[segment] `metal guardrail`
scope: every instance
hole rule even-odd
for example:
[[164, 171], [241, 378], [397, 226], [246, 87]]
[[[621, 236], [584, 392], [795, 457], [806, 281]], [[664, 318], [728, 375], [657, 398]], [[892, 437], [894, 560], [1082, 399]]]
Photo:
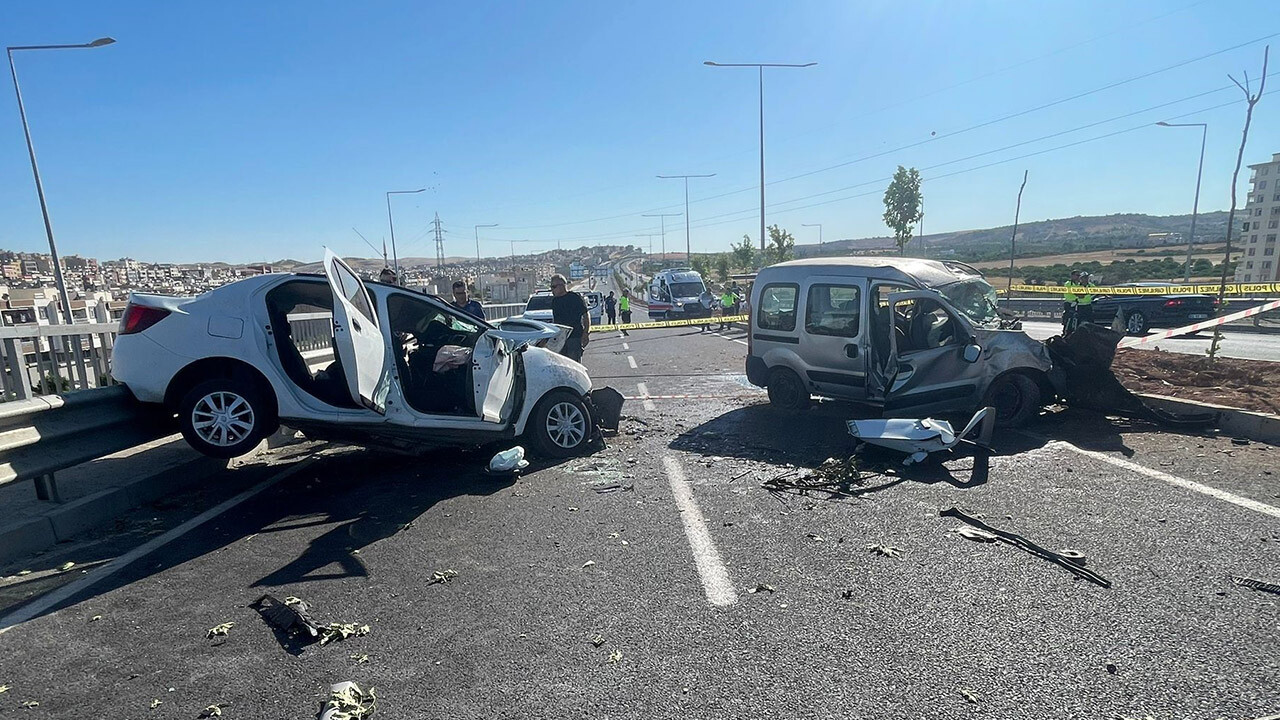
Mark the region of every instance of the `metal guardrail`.
[[124, 387], [116, 386], [74, 393], [66, 396], [55, 395], [0, 404], [0, 486], [27, 480], [35, 481], [37, 495], [42, 500], [61, 502], [54, 476], [55, 472], [154, 440], [174, 432], [172, 419], [161, 413], [148, 410], [135, 401]]

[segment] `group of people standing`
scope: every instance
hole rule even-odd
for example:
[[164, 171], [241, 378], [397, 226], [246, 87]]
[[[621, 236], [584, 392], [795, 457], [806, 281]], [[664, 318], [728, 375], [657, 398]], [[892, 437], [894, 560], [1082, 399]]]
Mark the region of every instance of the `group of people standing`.
[[[629, 288], [622, 288], [620, 297], [615, 297], [614, 291], [610, 291], [604, 299], [605, 309], [609, 324], [616, 324], [620, 312], [623, 324], [628, 324], [632, 322], [632, 317], [630, 305], [631, 299]], [[622, 335], [630, 334], [623, 328]]]

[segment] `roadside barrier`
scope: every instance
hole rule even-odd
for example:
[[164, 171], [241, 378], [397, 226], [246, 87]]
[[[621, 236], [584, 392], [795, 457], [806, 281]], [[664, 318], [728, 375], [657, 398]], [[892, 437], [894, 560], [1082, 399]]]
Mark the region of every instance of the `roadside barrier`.
[[722, 323], [745, 322], [750, 318], [748, 314], [719, 317], [707, 317], [703, 318], [633, 323], [624, 323], [597, 325], [591, 326], [591, 331], [606, 331], [679, 327], [710, 325], [718, 325]]
[[1280, 307], [1280, 300], [1275, 300], [1258, 306], [1217, 318], [1196, 323], [1178, 328], [1166, 330], [1145, 337], [1126, 338], [1119, 343], [1117, 347], [1124, 348], [1133, 347], [1158, 340], [1191, 333], [1272, 310]]
[[[1087, 293], [1095, 295], [1163, 295], [1186, 294], [1217, 294], [1222, 286], [1216, 282], [1212, 284], [1175, 285], [1143, 287], [1101, 286], [1087, 288]], [[1280, 293], [1280, 283], [1229, 283], [1224, 286], [1226, 295], [1273, 294]], [[1029, 285], [1021, 284], [1011, 286], [1011, 291], [1016, 292], [1063, 294], [1069, 291], [1081, 295], [1082, 288], [1070, 288], [1053, 285]]]

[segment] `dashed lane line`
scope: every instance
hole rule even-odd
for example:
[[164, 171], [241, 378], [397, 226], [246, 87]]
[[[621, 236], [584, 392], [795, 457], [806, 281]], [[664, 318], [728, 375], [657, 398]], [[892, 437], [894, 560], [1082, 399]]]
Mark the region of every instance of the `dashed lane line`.
[[624, 351], [630, 351], [630, 347], [628, 342], [622, 342], [622, 347]]
[[643, 401], [643, 406], [646, 411], [656, 411], [656, 406], [652, 400], [648, 399], [649, 393], [646, 383], [641, 382], [637, 384], [637, 389], [641, 397], [645, 398]]
[[713, 605], [722, 607], [734, 604], [738, 597], [705, 522], [690, 485], [678, 460], [670, 456], [663, 456], [663, 462], [669, 482], [693, 556], [694, 560], [707, 600]]
[[728, 337], [727, 335], [724, 335], [717, 331], [711, 331], [711, 334], [715, 335], [722, 338], [745, 346], [749, 344], [745, 341], [740, 339]]
[[638, 366], [633, 356], [629, 355], [627, 357], [628, 363], [631, 369], [638, 369]]
[[1189, 480], [1100, 452], [1082, 449], [1066, 441], [1050, 441], [1046, 447], [1063, 447], [1082, 455], [1155, 479], [1190, 490], [1251, 510], [1276, 518], [1280, 518], [1280, 508], [1197, 482]]

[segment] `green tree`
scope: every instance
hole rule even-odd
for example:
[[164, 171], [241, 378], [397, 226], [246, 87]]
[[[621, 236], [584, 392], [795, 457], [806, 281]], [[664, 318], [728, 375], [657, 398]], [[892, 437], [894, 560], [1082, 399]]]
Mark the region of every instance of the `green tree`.
[[730, 272], [729, 259], [726, 254], [719, 254], [716, 256], [715, 269], [718, 280], [722, 283], [727, 283], [729, 280]]
[[912, 238], [914, 226], [922, 217], [921, 209], [922, 201], [919, 172], [914, 168], [908, 169], [899, 165], [884, 195], [885, 211], [883, 217], [885, 223], [894, 233], [894, 237], [901, 254], [905, 254], [905, 247]]
[[769, 242], [765, 251], [764, 264], [769, 265], [784, 262], [793, 258], [795, 242], [792, 235], [775, 224], [768, 227]]
[[744, 234], [741, 244], [731, 244], [731, 250], [732, 262], [735, 267], [751, 271], [757, 270], [756, 263], [756, 251], [749, 235]]
[[691, 264], [691, 268], [705, 278], [710, 275], [710, 261], [704, 256], [693, 257]]

